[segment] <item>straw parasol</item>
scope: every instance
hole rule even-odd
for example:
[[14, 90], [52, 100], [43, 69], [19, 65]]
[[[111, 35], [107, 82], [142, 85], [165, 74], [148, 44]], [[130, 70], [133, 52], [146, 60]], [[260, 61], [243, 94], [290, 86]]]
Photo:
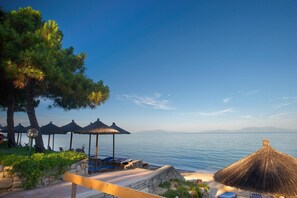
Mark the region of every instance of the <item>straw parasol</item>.
[[98, 119], [93, 123], [91, 123], [87, 126], [77, 131], [76, 133], [83, 134], [89, 134], [89, 148], [88, 155], [90, 156], [91, 138], [91, 134], [96, 135], [96, 143], [95, 158], [97, 158], [98, 154], [98, 135], [101, 134], [115, 134], [119, 133], [118, 131], [110, 127], [103, 123]]
[[22, 124], [18, 123], [20, 124], [14, 127], [14, 132], [18, 134], [17, 137], [17, 142], [15, 143], [20, 144], [21, 142], [22, 134], [27, 132], [27, 131], [29, 127], [24, 127]]
[[[20, 124], [14, 127], [14, 132], [18, 134], [17, 137], [17, 142], [15, 143], [19, 144], [21, 141], [22, 133], [26, 133], [28, 129], [28, 127], [21, 126], [23, 125], [19, 123]], [[1, 127], [1, 130], [0, 131], [3, 133], [8, 133], [8, 130], [6, 125], [5, 127]]]
[[42, 136], [43, 135], [47, 135], [49, 136], [48, 139], [48, 146], [49, 148], [50, 141], [50, 135], [53, 135], [52, 148], [53, 151], [54, 149], [54, 135], [57, 134], [66, 134], [61, 128], [55, 125], [51, 122], [49, 124], [45, 125], [40, 128]]
[[[110, 127], [120, 132], [118, 133], [120, 134], [131, 134], [131, 133], [119, 127], [113, 122], [113, 123]], [[115, 158], [115, 134], [113, 134], [113, 162]]]
[[1, 129], [2, 134], [3, 133], [7, 133], [8, 132], [7, 127], [8, 126], [3, 126]]
[[73, 136], [73, 132], [80, 130], [82, 127], [81, 127], [72, 120], [73, 121], [68, 124], [61, 127], [60, 127], [65, 133], [70, 132], [71, 132], [70, 143], [69, 151], [70, 150], [72, 149], [72, 142]]
[[215, 181], [222, 183], [226, 185], [246, 190], [260, 193], [269, 194], [288, 196], [297, 196], [297, 159], [291, 156], [277, 151], [270, 146], [268, 140], [263, 140], [263, 147], [254, 153], [215, 173], [214, 177]]

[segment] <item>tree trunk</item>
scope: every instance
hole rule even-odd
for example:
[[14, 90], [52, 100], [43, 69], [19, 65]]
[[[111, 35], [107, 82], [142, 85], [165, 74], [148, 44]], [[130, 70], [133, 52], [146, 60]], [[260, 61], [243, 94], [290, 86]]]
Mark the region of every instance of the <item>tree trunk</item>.
[[45, 150], [41, 132], [40, 127], [39, 127], [35, 112], [34, 103], [34, 81], [30, 81], [29, 83], [28, 81], [28, 88], [26, 98], [26, 103], [27, 101], [26, 108], [27, 112], [31, 127], [37, 129], [39, 133], [38, 132], [38, 136], [35, 139], [36, 151], [39, 152], [44, 152], [44, 150]]
[[15, 140], [14, 125], [14, 104], [15, 106], [14, 96], [12, 92], [10, 90], [8, 98], [7, 115], [7, 128], [8, 134], [7, 132], [8, 138], [8, 147], [10, 148], [16, 146]]

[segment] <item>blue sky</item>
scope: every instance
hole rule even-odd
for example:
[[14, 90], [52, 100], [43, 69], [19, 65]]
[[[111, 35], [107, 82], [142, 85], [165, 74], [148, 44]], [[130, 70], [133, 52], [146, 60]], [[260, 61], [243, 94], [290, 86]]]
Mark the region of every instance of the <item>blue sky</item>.
[[[43, 101], [36, 111], [40, 126], [52, 121], [60, 126], [69, 122], [73, 119], [79, 124], [84, 126], [98, 118], [107, 124], [115, 122], [120, 126], [133, 132], [138, 131], [159, 129], [177, 131], [198, 131], [220, 129], [239, 129], [245, 127], [259, 127], [268, 126], [292, 129], [297, 129], [297, 4], [296, 0], [242, 1], [161, 1], [94, 1], [78, 1], [2, 0], [1, 5], [6, 11], [26, 6], [30, 6], [41, 11], [44, 20], [56, 20], [64, 34], [63, 47], [73, 46], [76, 53], [84, 52], [88, 55], [86, 62], [87, 76], [95, 80], [103, 80], [110, 88], [110, 98], [106, 103], [94, 110], [89, 109], [65, 111], [58, 109], [49, 110], [46, 108], [50, 101]], [[27, 114], [17, 113], [15, 117], [15, 123], [20, 122], [28, 126]], [[0, 124], [5, 125], [5, 112], [1, 112]]]

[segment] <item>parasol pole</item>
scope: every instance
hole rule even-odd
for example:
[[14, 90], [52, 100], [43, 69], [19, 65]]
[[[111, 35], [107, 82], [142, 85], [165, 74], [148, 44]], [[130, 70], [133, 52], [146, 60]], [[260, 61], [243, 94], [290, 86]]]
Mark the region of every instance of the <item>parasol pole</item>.
[[54, 138], [55, 134], [53, 133], [52, 148], [53, 152], [54, 150]]
[[50, 145], [50, 133], [48, 136], [48, 149]]
[[96, 134], [96, 151], [95, 155], [96, 163], [96, 167], [97, 169], [97, 165], [98, 153], [98, 134]]
[[89, 146], [88, 153], [90, 159], [90, 155], [91, 141], [91, 134], [89, 134]]
[[115, 134], [113, 134], [113, 164], [115, 160]]
[[97, 160], [98, 152], [98, 134], [96, 134], [96, 144], [95, 157]]
[[21, 145], [22, 133], [20, 135], [19, 144]]
[[73, 132], [71, 132], [70, 142], [70, 146], [69, 150], [73, 149], [72, 148], [72, 144], [73, 136]]
[[17, 138], [17, 144], [19, 144], [19, 137], [20, 133], [18, 131]]

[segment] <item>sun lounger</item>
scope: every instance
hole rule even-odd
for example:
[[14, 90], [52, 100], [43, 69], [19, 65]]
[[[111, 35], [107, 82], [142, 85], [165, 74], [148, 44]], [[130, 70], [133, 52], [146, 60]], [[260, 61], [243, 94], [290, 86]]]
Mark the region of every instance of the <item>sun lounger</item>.
[[88, 168], [88, 171], [89, 173], [94, 172], [101, 172], [111, 170], [115, 170], [116, 167], [115, 166], [107, 165], [103, 165], [105, 166], [101, 166], [95, 167], [97, 166], [92, 167], [94, 166]]
[[226, 192], [218, 196], [218, 198], [236, 198], [237, 196], [237, 194], [233, 192]]
[[130, 159], [126, 159], [122, 161], [120, 161], [120, 164], [125, 165], [126, 165], [133, 160], [131, 159], [133, 158], [128, 158]]
[[256, 193], [252, 193], [250, 198], [262, 198], [264, 197], [260, 194]]

